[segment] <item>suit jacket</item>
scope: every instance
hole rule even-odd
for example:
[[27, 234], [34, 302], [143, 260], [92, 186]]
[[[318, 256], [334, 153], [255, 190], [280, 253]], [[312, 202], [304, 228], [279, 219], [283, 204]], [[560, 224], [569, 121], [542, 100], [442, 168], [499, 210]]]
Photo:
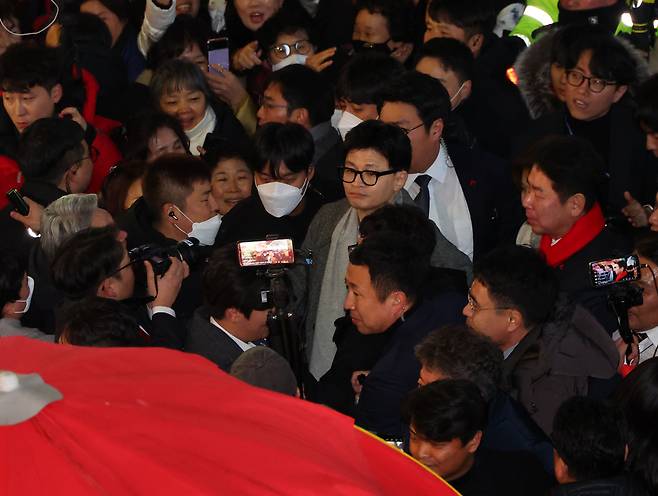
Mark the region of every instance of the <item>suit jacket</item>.
[[218, 365], [220, 368], [228, 373], [233, 362], [242, 354], [243, 350], [229, 337], [214, 325], [210, 323], [210, 316], [209, 311], [203, 307], [197, 310], [189, 326], [183, 350], [201, 355]]
[[473, 234], [474, 259], [500, 244], [513, 243], [524, 219], [519, 192], [513, 183], [508, 165], [499, 159], [477, 149], [470, 149], [458, 143], [451, 143], [446, 145], [464, 194], [470, 212]]

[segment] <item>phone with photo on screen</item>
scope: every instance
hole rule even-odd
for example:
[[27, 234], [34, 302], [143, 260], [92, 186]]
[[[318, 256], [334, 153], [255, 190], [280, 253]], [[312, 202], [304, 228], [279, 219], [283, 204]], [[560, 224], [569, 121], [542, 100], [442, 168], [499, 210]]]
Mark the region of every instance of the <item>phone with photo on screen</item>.
[[239, 262], [242, 267], [284, 264], [294, 264], [295, 258], [292, 239], [272, 239], [270, 240], [240, 242], [238, 244], [238, 252]]
[[216, 64], [221, 66], [228, 71], [229, 67], [229, 58], [228, 37], [221, 37], [208, 40], [207, 42], [208, 56], [208, 63], [209, 71], [218, 72], [211, 67]]

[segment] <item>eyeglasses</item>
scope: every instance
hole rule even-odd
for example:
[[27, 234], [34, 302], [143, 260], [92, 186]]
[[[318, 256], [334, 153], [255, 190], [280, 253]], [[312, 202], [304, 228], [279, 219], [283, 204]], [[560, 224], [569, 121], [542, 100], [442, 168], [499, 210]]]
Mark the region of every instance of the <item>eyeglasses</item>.
[[290, 105], [286, 104], [276, 104], [269, 101], [263, 96], [262, 95], [259, 99], [259, 106], [270, 110], [280, 108], [288, 109]]
[[365, 170], [361, 171], [348, 167], [338, 167], [339, 173], [344, 183], [353, 183], [358, 175], [361, 179], [361, 181], [367, 186], [374, 186], [380, 177], [396, 173], [398, 170], [390, 170], [381, 172], [379, 171]]
[[413, 131], [423, 126], [424, 124], [425, 123], [420, 123], [420, 124], [410, 129], [408, 129], [401, 127], [399, 128], [407, 135]]
[[613, 81], [608, 81], [600, 78], [588, 77], [578, 71], [572, 70], [566, 72], [568, 84], [574, 87], [580, 87], [586, 79], [590, 90], [594, 93], [600, 93], [609, 85], [616, 85], [617, 83]]
[[91, 160], [92, 162], [96, 162], [99, 157], [99, 152], [97, 148], [93, 146], [89, 146], [89, 154], [86, 156], [81, 157], [81, 158], [74, 163], [74, 164], [78, 164], [84, 161], [85, 160]]
[[305, 55], [309, 53], [312, 47], [312, 45], [309, 40], [305, 39], [300, 40], [292, 44], [284, 44], [286, 43], [270, 46], [270, 50], [274, 56], [281, 59], [285, 58], [289, 56], [294, 52], [300, 54]]
[[473, 297], [472, 297], [470, 293], [467, 296], [467, 303], [470, 309], [474, 314], [480, 311], [493, 310], [508, 310], [512, 308], [508, 307], [481, 307]]

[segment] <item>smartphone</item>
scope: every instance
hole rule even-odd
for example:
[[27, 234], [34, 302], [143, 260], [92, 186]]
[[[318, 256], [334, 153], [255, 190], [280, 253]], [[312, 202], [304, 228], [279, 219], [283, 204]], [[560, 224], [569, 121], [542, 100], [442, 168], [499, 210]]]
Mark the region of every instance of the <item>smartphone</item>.
[[212, 66], [214, 64], [220, 65], [227, 70], [229, 69], [229, 58], [228, 37], [221, 37], [208, 40], [207, 43], [209, 71], [213, 71]]
[[7, 191], [6, 196], [13, 206], [15, 210], [23, 216], [27, 216], [29, 213], [29, 207], [17, 189], [14, 188]]
[[238, 249], [239, 262], [242, 267], [284, 264], [290, 264], [294, 263], [294, 253], [293, 244], [291, 239], [275, 239], [269, 240], [242, 242], [238, 242]]
[[626, 257], [615, 258], [592, 262], [589, 263], [589, 267], [591, 280], [594, 287], [602, 287], [621, 282], [633, 281], [640, 278], [640, 263], [637, 255], [631, 255]]

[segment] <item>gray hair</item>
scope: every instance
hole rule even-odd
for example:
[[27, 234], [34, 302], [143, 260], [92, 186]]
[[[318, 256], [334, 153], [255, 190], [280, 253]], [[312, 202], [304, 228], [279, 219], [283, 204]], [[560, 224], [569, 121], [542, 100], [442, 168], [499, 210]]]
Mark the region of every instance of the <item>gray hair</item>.
[[40, 241], [41, 247], [49, 260], [52, 259], [58, 247], [71, 236], [80, 230], [90, 227], [94, 213], [98, 206], [98, 197], [94, 194], [70, 194], [57, 199], [44, 209], [41, 219], [41, 234]]
[[161, 96], [180, 90], [200, 91], [206, 96], [206, 105], [209, 106], [212, 99], [212, 93], [206, 79], [201, 70], [196, 64], [184, 60], [174, 59], [168, 61], [158, 68], [153, 77], [150, 84], [150, 90], [153, 101], [156, 107], [161, 110], [160, 102]]

